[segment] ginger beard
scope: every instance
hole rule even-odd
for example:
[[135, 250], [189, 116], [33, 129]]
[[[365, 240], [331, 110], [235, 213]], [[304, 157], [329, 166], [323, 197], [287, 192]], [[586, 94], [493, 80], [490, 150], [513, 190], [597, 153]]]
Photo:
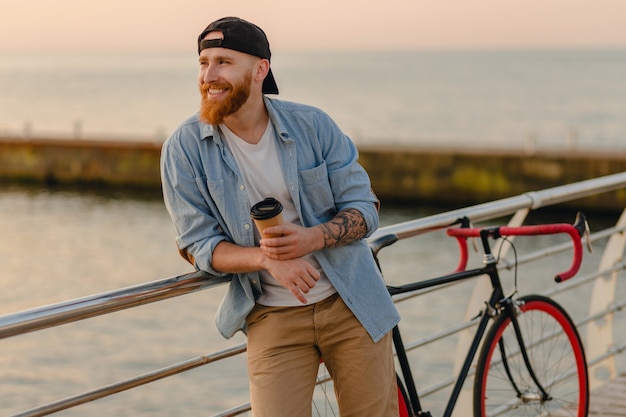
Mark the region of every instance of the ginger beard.
[[[203, 122], [214, 125], [220, 124], [224, 122], [224, 118], [234, 113], [240, 109], [247, 100], [250, 94], [251, 79], [251, 74], [246, 74], [241, 82], [235, 85], [228, 83], [204, 83], [200, 85], [200, 91], [202, 96], [199, 117]], [[209, 98], [208, 91], [213, 88], [226, 88], [229, 92], [228, 96], [222, 100], [216, 101]]]

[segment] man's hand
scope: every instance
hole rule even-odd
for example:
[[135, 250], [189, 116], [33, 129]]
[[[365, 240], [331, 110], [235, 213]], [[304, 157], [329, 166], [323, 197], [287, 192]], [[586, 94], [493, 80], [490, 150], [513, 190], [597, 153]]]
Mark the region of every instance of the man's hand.
[[282, 285], [289, 290], [302, 304], [307, 302], [305, 296], [316, 284], [320, 277], [320, 272], [303, 258], [280, 260], [267, 256], [264, 251], [257, 247], [242, 247], [226, 241], [222, 241], [216, 247], [213, 252], [212, 266], [216, 271], [228, 273], [244, 273], [262, 270], [266, 270]]
[[320, 273], [308, 262], [301, 258], [281, 261], [272, 259], [268, 259], [267, 264], [267, 271], [281, 284], [286, 288], [303, 304], [307, 303], [305, 296], [316, 284], [320, 277]]
[[331, 220], [313, 227], [304, 227], [292, 224], [284, 224], [263, 229], [265, 234], [283, 235], [281, 237], [267, 238], [261, 239], [260, 246], [265, 255], [273, 259], [284, 260], [298, 258], [318, 250], [346, 245], [363, 238], [367, 232], [367, 225], [361, 213], [357, 209], [350, 208], [341, 211]]
[[300, 258], [315, 251], [323, 248], [324, 242], [322, 233], [319, 228], [305, 228], [296, 224], [285, 224], [274, 226], [264, 229], [264, 233], [269, 233], [275, 235], [283, 235], [279, 237], [265, 238], [260, 240], [260, 247], [268, 257], [278, 260], [286, 260]]

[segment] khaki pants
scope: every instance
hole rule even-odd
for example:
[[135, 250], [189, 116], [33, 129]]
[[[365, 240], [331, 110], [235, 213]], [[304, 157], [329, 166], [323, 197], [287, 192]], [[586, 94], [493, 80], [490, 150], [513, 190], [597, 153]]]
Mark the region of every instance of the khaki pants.
[[250, 383], [252, 413], [254, 417], [311, 417], [311, 404], [319, 363], [322, 357], [333, 380], [340, 410], [341, 417], [398, 417], [398, 405], [391, 332], [376, 344], [337, 294], [327, 299], [313, 305], [297, 307], [270, 307], [257, 305], [247, 318], [248, 330], [248, 368]]

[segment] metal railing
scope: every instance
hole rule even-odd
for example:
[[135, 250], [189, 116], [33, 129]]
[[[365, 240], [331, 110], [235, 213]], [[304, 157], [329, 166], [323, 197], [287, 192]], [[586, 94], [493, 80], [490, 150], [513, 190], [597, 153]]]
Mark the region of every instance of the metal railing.
[[[227, 283], [230, 277], [218, 277], [202, 272], [187, 274], [11, 314], [0, 316], [0, 339], [16, 336], [147, 304], [219, 286]], [[626, 172], [529, 193], [513, 197], [443, 213], [385, 227], [375, 233], [372, 239], [388, 234], [394, 234], [403, 239], [431, 232], [448, 226], [460, 217], [465, 216], [476, 222], [512, 215], [510, 225], [521, 224], [531, 210], [608, 192], [626, 189]], [[603, 284], [594, 288], [589, 316], [576, 324], [590, 327], [587, 344], [589, 366], [608, 366], [608, 373], [614, 376], [616, 370], [612, 358], [626, 348], [622, 345], [616, 346], [611, 335], [613, 329], [606, 326], [607, 319], [612, 323], [613, 314], [624, 307], [624, 303], [613, 300], [605, 289], [615, 288], [618, 274], [626, 268], [623, 261], [626, 221], [626, 210], [615, 227], [593, 234], [591, 239], [595, 241], [609, 237], [599, 271], [594, 274], [579, 277], [559, 287], [560, 292], [583, 283], [601, 279]], [[44, 416], [127, 390], [245, 352], [245, 343], [214, 352], [90, 391], [24, 411], [12, 417], [27, 417]], [[407, 344], [407, 349], [415, 349], [436, 340], [466, 331], [473, 323], [469, 320], [438, 333]], [[519, 263], [529, 262], [568, 249], [564, 244], [517, 259]], [[451, 377], [423, 390], [419, 394], [428, 395], [449, 385]], [[249, 410], [249, 404], [243, 404], [216, 416], [232, 416], [242, 414]], [[482, 290], [478, 284], [467, 309], [473, 304], [483, 302]], [[592, 379], [592, 386], [601, 382]], [[603, 324], [597, 324], [601, 317]], [[461, 337], [460, 346], [464, 343]]]

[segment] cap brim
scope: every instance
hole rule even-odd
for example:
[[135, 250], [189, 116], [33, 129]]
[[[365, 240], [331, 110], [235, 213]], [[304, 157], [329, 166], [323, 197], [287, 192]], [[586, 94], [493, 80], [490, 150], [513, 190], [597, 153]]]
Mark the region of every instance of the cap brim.
[[271, 68], [264, 80], [262, 88], [262, 92], [265, 94], [279, 94], [279, 91], [276, 83]]

